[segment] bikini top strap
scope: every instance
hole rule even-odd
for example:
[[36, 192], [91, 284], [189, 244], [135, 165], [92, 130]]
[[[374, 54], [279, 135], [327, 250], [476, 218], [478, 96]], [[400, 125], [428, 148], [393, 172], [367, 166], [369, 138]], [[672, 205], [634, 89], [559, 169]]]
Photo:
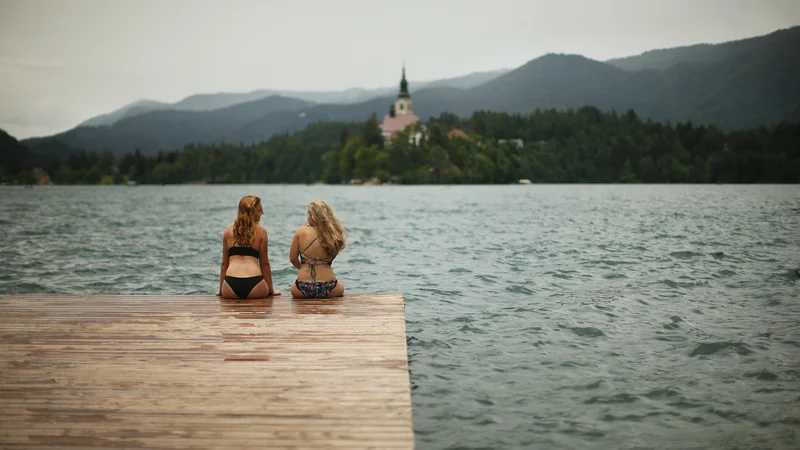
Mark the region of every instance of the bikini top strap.
[[314, 238], [302, 252], [303, 253], [317, 240], [319, 236], [318, 236]]

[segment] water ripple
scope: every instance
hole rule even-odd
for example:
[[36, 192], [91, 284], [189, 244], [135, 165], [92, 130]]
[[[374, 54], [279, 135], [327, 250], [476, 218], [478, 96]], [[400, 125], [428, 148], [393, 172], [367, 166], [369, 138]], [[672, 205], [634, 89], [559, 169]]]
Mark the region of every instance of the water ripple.
[[220, 233], [234, 218], [236, 201], [251, 192], [264, 198], [273, 277], [278, 288], [287, 289], [297, 274], [287, 259], [292, 234], [305, 220], [305, 205], [318, 197], [332, 203], [349, 232], [348, 245], [334, 266], [350, 292], [404, 292], [406, 301], [406, 324], [417, 449], [542, 448], [797, 448], [800, 422], [800, 301], [800, 214], [800, 190], [795, 186], [480, 186], [438, 187], [250, 186], [99, 187], [0, 187], [0, 250], [7, 261], [0, 275], [0, 292], [214, 294], [219, 283]]

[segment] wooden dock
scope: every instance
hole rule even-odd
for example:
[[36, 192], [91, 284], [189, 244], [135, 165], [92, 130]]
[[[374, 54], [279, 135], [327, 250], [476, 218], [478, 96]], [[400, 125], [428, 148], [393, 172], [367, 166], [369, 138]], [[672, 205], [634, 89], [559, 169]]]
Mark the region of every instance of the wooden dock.
[[403, 301], [402, 294], [358, 294], [332, 300], [301, 301], [285, 296], [264, 300], [229, 301], [212, 296], [96, 296], [43, 294], [0, 296], [0, 449], [59, 448], [342, 448], [409, 449], [414, 447]]

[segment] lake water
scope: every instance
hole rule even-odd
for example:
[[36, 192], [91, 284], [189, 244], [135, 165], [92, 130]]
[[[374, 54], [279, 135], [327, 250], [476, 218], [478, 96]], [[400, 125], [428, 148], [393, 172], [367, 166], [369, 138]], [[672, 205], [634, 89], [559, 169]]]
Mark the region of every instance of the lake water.
[[754, 448], [797, 449], [800, 445], [800, 186], [625, 186], [611, 185], [455, 186], [338, 186], [244, 185], [234, 186], [42, 187], [0, 187], [0, 294], [37, 292], [70, 293], [212, 294], [217, 291], [222, 229], [234, 219], [238, 199], [247, 193], [262, 196], [276, 288], [287, 291], [296, 274], [287, 257], [293, 231], [305, 221], [305, 205], [314, 198], [329, 201], [349, 231], [348, 244], [333, 266], [349, 292], [401, 292], [405, 295], [415, 434], [419, 449]]

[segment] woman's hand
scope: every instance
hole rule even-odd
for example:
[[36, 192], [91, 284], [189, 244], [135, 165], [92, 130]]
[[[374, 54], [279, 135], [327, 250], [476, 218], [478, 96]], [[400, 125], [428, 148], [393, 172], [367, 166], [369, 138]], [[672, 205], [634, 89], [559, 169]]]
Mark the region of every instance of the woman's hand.
[[217, 291], [216, 294], [216, 296], [221, 296], [221, 291]]
[[281, 292], [277, 290], [273, 290], [273, 292], [269, 295], [272, 296], [279, 296], [283, 294]]

